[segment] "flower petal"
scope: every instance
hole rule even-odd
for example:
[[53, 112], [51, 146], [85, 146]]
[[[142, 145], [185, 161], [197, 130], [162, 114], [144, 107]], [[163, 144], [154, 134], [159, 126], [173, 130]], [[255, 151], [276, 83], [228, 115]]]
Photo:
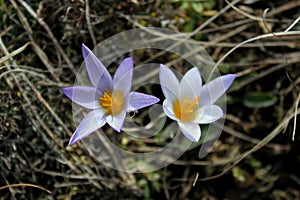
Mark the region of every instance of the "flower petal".
[[111, 91], [113, 88], [112, 79], [109, 73], [106, 68], [96, 56], [94, 55], [92, 51], [83, 44], [82, 45], [82, 51], [85, 63], [86, 68], [91, 82], [93, 86], [103, 92], [106, 91]]
[[71, 145], [87, 136], [98, 129], [102, 127], [105, 123], [104, 113], [101, 109], [97, 109], [88, 113], [83, 119], [75, 131], [70, 140], [68, 145]]
[[200, 108], [197, 112], [196, 118], [192, 121], [195, 123], [202, 124], [208, 124], [213, 122], [219, 119], [224, 115], [222, 110], [219, 106], [215, 105], [208, 105]]
[[182, 132], [190, 141], [194, 142], [198, 142], [201, 136], [201, 130], [199, 125], [194, 123], [190, 123], [178, 122], [179, 127]]
[[72, 86], [74, 87], [61, 88], [62, 92], [71, 100], [79, 105], [89, 109], [95, 109], [100, 107], [99, 103], [99, 99], [101, 95], [101, 92], [95, 88], [94, 87], [82, 86]]
[[132, 56], [127, 58], [125, 58], [119, 66], [115, 73], [113, 80], [114, 85], [115, 89], [117, 89], [121, 91], [126, 95], [128, 94], [131, 88], [133, 72], [133, 66], [134, 64]]
[[115, 131], [120, 132], [123, 126], [126, 114], [126, 112], [124, 111], [122, 112], [118, 115], [117, 116], [113, 116], [111, 115], [107, 116], [106, 121]]
[[159, 100], [158, 98], [154, 96], [141, 93], [137, 92], [130, 92], [128, 96], [129, 101], [128, 99], [129, 106], [128, 104], [127, 110], [131, 110], [131, 111], [140, 109], [154, 104], [158, 102]]
[[200, 98], [200, 106], [207, 105], [211, 105], [217, 101], [228, 89], [232, 83], [235, 77], [235, 74], [229, 74], [217, 78], [204, 85], [201, 89]]
[[164, 99], [163, 105], [163, 109], [166, 115], [173, 120], [178, 121], [177, 117], [175, 116], [173, 110], [173, 106], [171, 102], [167, 99], [165, 101]]
[[195, 97], [199, 97], [202, 84], [202, 80], [198, 69], [195, 67], [186, 72], [182, 79], [180, 83], [179, 90], [179, 95], [180, 99], [184, 98], [187, 99], [185, 98], [192, 100], [190, 99], [195, 99]]
[[178, 97], [179, 86], [179, 82], [177, 78], [173, 72], [167, 67], [165, 65], [161, 64], [160, 66], [160, 70], [159, 75], [160, 83], [163, 93], [166, 98], [167, 99], [172, 102], [176, 100]]

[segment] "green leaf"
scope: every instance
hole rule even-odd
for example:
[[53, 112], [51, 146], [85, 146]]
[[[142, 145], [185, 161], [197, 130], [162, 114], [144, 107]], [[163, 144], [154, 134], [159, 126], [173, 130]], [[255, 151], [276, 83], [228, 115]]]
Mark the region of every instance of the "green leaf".
[[183, 2], [180, 7], [179, 9], [185, 11], [189, 9], [190, 8], [190, 4], [187, 2]]
[[249, 107], [250, 108], [260, 108], [267, 107], [271, 106], [275, 104], [277, 100], [277, 97], [273, 95], [261, 92], [254, 92], [249, 94], [248, 94], [245, 98], [243, 102], [245, 106]]
[[248, 160], [249, 165], [254, 168], [257, 168], [261, 167], [261, 162], [258, 160], [254, 158], [252, 158]]
[[234, 167], [232, 170], [232, 174], [235, 178], [237, 180], [243, 183], [246, 182], [246, 178], [243, 173], [243, 170], [242, 169], [238, 167]]
[[219, 67], [219, 71], [221, 71], [223, 73], [229, 73], [232, 68], [230, 65], [227, 65], [223, 64], [225, 65], [220, 65]]
[[197, 2], [195, 3], [191, 3], [191, 8], [192, 6], [193, 10], [200, 14], [202, 14], [202, 13], [204, 9], [202, 3]]
[[187, 22], [183, 28], [183, 32], [190, 32], [194, 30], [196, 23], [195, 19], [191, 18], [190, 17], [190, 21]]
[[212, 0], [210, 1], [203, 2], [203, 5], [205, 9], [210, 10], [214, 8], [215, 6], [215, 1]]
[[144, 199], [146, 200], [150, 200], [151, 199], [150, 196], [150, 189], [148, 183], [146, 179], [143, 178], [139, 180], [137, 184], [141, 187], [143, 188]]

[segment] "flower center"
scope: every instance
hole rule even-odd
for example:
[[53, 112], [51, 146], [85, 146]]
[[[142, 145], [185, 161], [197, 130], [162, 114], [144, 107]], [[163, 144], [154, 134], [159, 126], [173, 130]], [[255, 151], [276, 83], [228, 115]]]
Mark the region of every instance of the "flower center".
[[124, 94], [120, 91], [116, 90], [118, 91], [110, 92], [104, 92], [103, 96], [99, 98], [99, 103], [104, 109], [105, 114], [114, 116], [120, 114], [124, 108], [125, 103], [124, 98]]
[[199, 107], [198, 105], [200, 101], [200, 97], [194, 97], [194, 99], [193, 100], [187, 99], [182, 99], [180, 102], [177, 98], [173, 103], [173, 109], [175, 116], [183, 122], [189, 122], [195, 119], [196, 115], [196, 111], [197, 111]]

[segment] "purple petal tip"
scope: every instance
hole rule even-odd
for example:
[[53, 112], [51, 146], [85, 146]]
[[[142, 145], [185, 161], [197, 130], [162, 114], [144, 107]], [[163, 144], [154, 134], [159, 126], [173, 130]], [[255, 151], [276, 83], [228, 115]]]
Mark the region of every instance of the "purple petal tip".
[[70, 146], [74, 144], [76, 142], [74, 142], [70, 140], [67, 146]]
[[75, 143], [81, 139], [77, 137], [77, 133], [74, 133], [71, 138], [68, 144], [68, 146], [70, 146], [74, 144]]
[[121, 128], [119, 129], [112, 128], [117, 132], [120, 133], [121, 132]]
[[61, 88], [61, 90], [64, 94], [67, 88]]
[[128, 59], [133, 61], [133, 57], [131, 56], [127, 57], [124, 59]]
[[228, 84], [228, 86], [230, 86], [236, 77], [236, 75], [234, 74], [228, 74], [223, 76], [225, 77], [223, 78], [227, 78]]
[[229, 74], [227, 75], [234, 79], [235, 77], [236, 79], [236, 74]]
[[72, 96], [73, 88], [71, 87], [67, 87], [65, 88], [61, 88], [61, 90], [64, 94], [65, 95], [70, 99], [72, 100]]
[[160, 100], [160, 99], [154, 96], [153, 97], [153, 104], [155, 104], [159, 102]]
[[131, 57], [127, 57], [123, 60], [122, 64], [125, 60], [125, 62], [130, 62], [130, 65], [128, 66], [133, 67], [133, 63], [134, 63], [133, 57], [129, 56]]
[[82, 45], [82, 53], [84, 58], [88, 55], [90, 55], [88, 54], [92, 52], [91, 51], [88, 47], [83, 44]]

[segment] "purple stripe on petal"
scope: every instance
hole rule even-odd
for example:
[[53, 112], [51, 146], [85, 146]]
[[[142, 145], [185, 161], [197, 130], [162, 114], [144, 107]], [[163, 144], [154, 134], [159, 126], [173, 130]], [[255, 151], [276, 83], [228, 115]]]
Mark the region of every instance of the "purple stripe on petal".
[[115, 131], [120, 132], [123, 126], [126, 114], [126, 112], [124, 111], [122, 112], [118, 115], [117, 116], [113, 116], [111, 115], [107, 116], [106, 121]]
[[151, 95], [149, 95], [137, 92], [130, 92], [128, 95], [128, 102], [129, 104], [127, 109], [130, 110], [137, 110], [145, 107], [150, 106], [158, 102], [159, 102], [159, 100], [158, 98]]
[[85, 63], [86, 68], [91, 82], [94, 87], [97, 88], [103, 92], [106, 91], [111, 91], [113, 88], [112, 78], [106, 68], [96, 56], [94, 55], [92, 51], [83, 44], [82, 45], [82, 51]]
[[94, 88], [95, 87], [81, 86], [72, 86], [74, 87], [61, 88], [62, 92], [70, 99], [74, 102], [81, 106], [82, 106], [88, 109], [95, 109], [100, 107], [99, 104], [99, 97], [101, 96], [101, 92]]
[[200, 99], [200, 106], [207, 105], [211, 105], [217, 101], [228, 89], [231, 85], [233, 81], [235, 78], [235, 74], [229, 74], [222, 76], [215, 79], [211, 81], [206, 84], [201, 88]]
[[179, 127], [182, 132], [190, 141], [194, 142], [198, 142], [201, 136], [201, 130], [199, 125], [198, 124], [190, 123], [178, 122]]
[[178, 121], [179, 119], [178, 120], [174, 114], [173, 110], [173, 106], [172, 103], [168, 102], [170, 101], [166, 99], [165, 101], [164, 99], [163, 105], [163, 109], [166, 115], [173, 120]]
[[103, 126], [105, 123], [104, 113], [101, 109], [97, 109], [90, 112], [84, 117], [75, 131], [70, 140], [68, 145], [71, 145], [87, 136]]

